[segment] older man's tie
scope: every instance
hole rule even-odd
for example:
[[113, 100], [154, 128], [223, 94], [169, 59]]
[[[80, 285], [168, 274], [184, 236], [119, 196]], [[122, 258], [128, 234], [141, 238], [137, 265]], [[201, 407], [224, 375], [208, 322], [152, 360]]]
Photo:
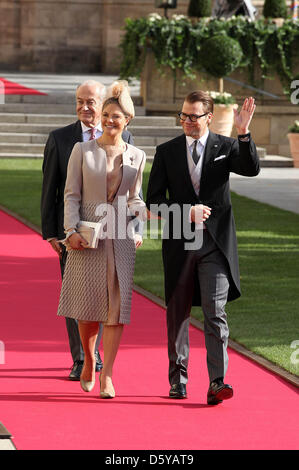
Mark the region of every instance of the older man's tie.
[[90, 135], [89, 141], [90, 140], [94, 140], [96, 137], [97, 128], [95, 127], [89, 129]]

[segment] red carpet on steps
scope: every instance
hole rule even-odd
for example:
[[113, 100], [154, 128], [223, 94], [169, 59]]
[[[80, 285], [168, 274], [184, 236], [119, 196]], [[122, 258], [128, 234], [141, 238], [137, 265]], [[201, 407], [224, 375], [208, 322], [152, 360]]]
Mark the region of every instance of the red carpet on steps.
[[9, 81], [2, 77], [0, 77], [0, 94], [11, 95], [45, 95], [45, 93], [43, 93], [37, 90], [30, 88], [27, 87], [17, 83]]
[[172, 400], [168, 398], [167, 361], [165, 310], [134, 292], [131, 325], [126, 327], [115, 366], [114, 379], [117, 396], [114, 400], [99, 400], [99, 383], [89, 395], [81, 391], [79, 383], [67, 380], [72, 361], [69, 353], [64, 319], [56, 317], [60, 283], [58, 260], [50, 247], [39, 235], [10, 216], [0, 212], [0, 264], [1, 306], [0, 339], [5, 345], [5, 359], [0, 366], [0, 420], [14, 437], [14, 442], [18, 450], [61, 449], [151, 450], [240, 449], [298, 449], [298, 400], [297, 389], [233, 351], [229, 351], [230, 362], [226, 381], [234, 386], [235, 396], [217, 407], [206, 406], [208, 382], [203, 334], [194, 327], [190, 329], [191, 354], [188, 400]]

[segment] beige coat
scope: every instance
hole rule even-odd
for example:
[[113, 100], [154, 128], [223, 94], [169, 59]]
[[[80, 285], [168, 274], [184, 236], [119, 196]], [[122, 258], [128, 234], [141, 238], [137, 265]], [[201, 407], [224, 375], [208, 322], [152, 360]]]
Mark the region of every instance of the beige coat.
[[[97, 249], [74, 250], [69, 252], [63, 279], [58, 311], [58, 315], [89, 321], [107, 321], [107, 317], [109, 305], [107, 283], [107, 240], [100, 240]], [[122, 179], [116, 195], [110, 207], [114, 210], [115, 220], [113, 244], [114, 258], [120, 293], [120, 323], [129, 323], [135, 259], [135, 244], [130, 231], [127, 230], [128, 224], [132, 225], [131, 218], [127, 213], [127, 208], [134, 208], [144, 209], [145, 205], [139, 196], [142, 180], [142, 174], [146, 159], [145, 152], [127, 143], [127, 148], [123, 155]], [[78, 226], [80, 220], [95, 222], [99, 221], [99, 211], [107, 202], [106, 152], [94, 140], [83, 143], [77, 143], [74, 147], [69, 161], [65, 191], [65, 204], [64, 225], [66, 230]]]

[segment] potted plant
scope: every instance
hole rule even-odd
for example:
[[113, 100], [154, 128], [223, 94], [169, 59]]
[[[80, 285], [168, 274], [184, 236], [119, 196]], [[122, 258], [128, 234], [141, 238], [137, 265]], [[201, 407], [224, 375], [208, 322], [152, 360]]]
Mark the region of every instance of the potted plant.
[[291, 155], [293, 159], [293, 163], [295, 168], [299, 168], [299, 120], [295, 120], [297, 121], [294, 121], [293, 125], [289, 127], [289, 133], [287, 134], [289, 142]]
[[263, 16], [268, 19], [270, 19], [274, 22], [275, 22], [277, 26], [282, 26], [282, 25], [284, 21], [288, 16], [288, 12], [286, 2], [286, 0], [265, 0], [265, 2], [263, 8]]
[[190, 0], [188, 8], [188, 16], [190, 17], [197, 18], [210, 17], [212, 11], [211, 0]]
[[233, 108], [237, 106], [234, 99], [231, 94], [224, 92], [223, 81], [223, 77], [228, 76], [240, 65], [243, 55], [241, 47], [235, 39], [222, 35], [216, 35], [206, 40], [203, 45], [200, 51], [200, 64], [205, 70], [209, 74], [214, 77], [219, 79], [219, 91], [210, 92], [215, 104], [214, 108], [213, 119], [210, 125], [210, 129], [214, 132], [223, 135], [230, 136], [232, 131], [234, 118]]
[[208, 91], [209, 95], [213, 98], [214, 104], [220, 104], [225, 105], [236, 104], [236, 100], [235, 99], [230, 93], [224, 92]]

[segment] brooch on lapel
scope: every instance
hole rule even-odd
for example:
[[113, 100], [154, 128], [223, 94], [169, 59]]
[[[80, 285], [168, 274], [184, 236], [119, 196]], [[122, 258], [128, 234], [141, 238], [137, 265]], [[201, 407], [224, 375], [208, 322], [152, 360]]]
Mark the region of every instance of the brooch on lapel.
[[131, 166], [132, 166], [134, 161], [134, 157], [132, 156], [130, 156], [130, 158]]

